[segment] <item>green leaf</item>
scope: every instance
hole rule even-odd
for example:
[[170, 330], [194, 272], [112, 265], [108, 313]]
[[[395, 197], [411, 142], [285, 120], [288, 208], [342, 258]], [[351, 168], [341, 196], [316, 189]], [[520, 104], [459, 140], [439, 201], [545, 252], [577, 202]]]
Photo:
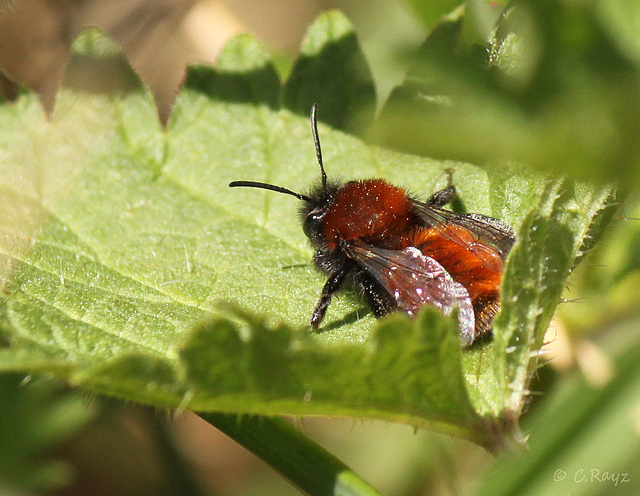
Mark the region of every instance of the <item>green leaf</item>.
[[[470, 47], [465, 30], [474, 17], [469, 9], [461, 16], [447, 20], [433, 30], [419, 52], [403, 84], [393, 90], [376, 123], [375, 136], [380, 144], [423, 155], [482, 163], [500, 161], [524, 163], [544, 171], [602, 183], [619, 180], [625, 188], [632, 188], [640, 176], [640, 148], [636, 138], [640, 130], [640, 64], [630, 56], [633, 52], [612, 41], [611, 33], [619, 27], [618, 7], [605, 7], [606, 2], [599, 2], [601, 9], [585, 9], [582, 4], [564, 0], [525, 0], [511, 3], [501, 17], [491, 37], [477, 40]], [[625, 35], [617, 39], [627, 46], [630, 29], [623, 29]]]
[[306, 116], [314, 102], [323, 110], [319, 115], [319, 119], [333, 127], [360, 135], [369, 127], [375, 109], [376, 95], [372, 74], [362, 52], [352, 25], [340, 11], [326, 11], [310, 27], [301, 47], [301, 53], [284, 88], [284, 102], [286, 107], [292, 111]]
[[[270, 182], [303, 192], [319, 174], [307, 119], [278, 106], [277, 75], [265, 50], [245, 34], [229, 44], [217, 69], [196, 66], [189, 71], [167, 131], [159, 125], [150, 95], [140, 85], [119, 87], [116, 80], [103, 94], [82, 91], [68, 81], [48, 122], [33, 95], [24, 95], [13, 105], [0, 107], [0, 206], [0, 248], [2, 281], [0, 370], [48, 372], [89, 390], [155, 405], [240, 414], [279, 415], [347, 415], [410, 423], [466, 438], [495, 451], [517, 435], [517, 418], [540, 337], [586, 237], [596, 235], [607, 224], [595, 220], [609, 206], [609, 195], [583, 185], [574, 190], [562, 182], [548, 187], [540, 178], [513, 166], [478, 167], [460, 162], [440, 161], [378, 148], [322, 124], [319, 128], [327, 171], [331, 177], [383, 177], [424, 197], [447, 185], [446, 169], [453, 169], [456, 186], [466, 210], [499, 217], [520, 228], [520, 241], [505, 272], [504, 314], [496, 321], [495, 342], [484, 342], [463, 353], [460, 349], [456, 323], [427, 308], [414, 323], [398, 314], [378, 323], [360, 300], [346, 290], [333, 302], [319, 335], [305, 328], [323, 282], [310, 263], [312, 253], [299, 225], [296, 200], [266, 191], [228, 188], [229, 181], [245, 179]], [[349, 32], [338, 14], [328, 13], [311, 28], [318, 55], [302, 54], [309, 64], [319, 63], [335, 49], [335, 33]], [[318, 75], [317, 101], [331, 100], [336, 84], [330, 72]], [[97, 82], [104, 83], [104, 73], [88, 71]], [[306, 85], [289, 81], [284, 93]], [[530, 296], [530, 287], [539, 288], [540, 295]], [[567, 249], [554, 251], [567, 240]]]
[[282, 325], [271, 326], [240, 311], [228, 309], [244, 321], [242, 326], [232, 324], [226, 320], [213, 321], [196, 332], [180, 355], [186, 366], [186, 381], [190, 390], [189, 405], [196, 410], [262, 413], [285, 413], [291, 415], [319, 414], [379, 418], [390, 420], [396, 417], [417, 426], [430, 427], [473, 439], [487, 446], [498, 443], [500, 439], [492, 439], [488, 423], [477, 415], [467, 397], [460, 359], [461, 350], [455, 322], [444, 318], [431, 308], [414, 324], [404, 315], [397, 315], [383, 321], [368, 345], [319, 346], [306, 331], [294, 331]]
[[495, 332], [496, 376], [502, 384], [503, 399], [500, 403], [506, 412], [514, 412], [518, 417], [524, 405], [526, 387], [531, 374], [537, 365], [537, 352], [543, 344], [543, 338], [559, 302], [568, 277], [576, 263], [584, 253], [585, 243], [592, 244], [590, 229], [604, 219], [608, 218], [615, 209], [611, 190], [606, 188], [598, 191], [583, 187], [576, 191], [570, 183], [559, 181], [548, 184], [536, 207], [524, 219], [519, 234], [519, 238], [510, 255], [511, 262], [503, 283], [503, 301], [511, 301], [518, 304], [505, 305], [500, 315], [496, 318], [495, 325], [501, 332]]
[[484, 484], [476, 494], [504, 496], [510, 495], [531, 496], [553, 494], [604, 495], [618, 493], [628, 495], [637, 494], [640, 487], [640, 474], [637, 461], [640, 454], [640, 438], [638, 434], [640, 395], [640, 343], [637, 332], [639, 321], [635, 318], [616, 328], [608, 329], [606, 338], [601, 345], [604, 356], [611, 363], [612, 376], [608, 382], [600, 387], [592, 386], [578, 370], [560, 380], [526, 420], [524, 428], [531, 432], [530, 449], [526, 457], [505, 459], [489, 473]]
[[598, 305], [564, 305], [557, 310], [563, 324], [572, 335], [591, 333], [600, 328], [606, 327], [631, 315], [640, 307], [640, 295], [635, 291], [640, 277], [640, 224], [636, 219], [640, 218], [640, 206], [637, 199], [630, 199], [625, 203], [622, 214], [623, 218], [589, 256], [588, 263], [582, 264], [573, 276], [570, 291], [567, 291], [567, 298], [574, 301], [598, 301]]
[[20, 490], [41, 491], [63, 486], [68, 483], [72, 477], [72, 468], [62, 461], [56, 459], [49, 453], [74, 434], [93, 418], [96, 409], [76, 392], [71, 392], [60, 384], [50, 380], [32, 378], [17, 374], [0, 374], [0, 465], [0, 486], [3, 490], [16, 491]]
[[277, 72], [268, 52], [250, 34], [240, 34], [229, 41], [218, 59], [216, 69], [205, 65], [194, 65], [190, 67], [184, 85], [184, 89], [191, 89], [212, 96], [219, 100], [235, 102], [263, 103], [276, 110], [280, 105], [281, 83]]
[[437, 2], [425, 2], [421, 0], [410, 0], [409, 4], [418, 15], [424, 24], [428, 27], [432, 27], [440, 22], [445, 15], [461, 4], [460, 0], [449, 0]]
[[634, 59], [636, 63], [640, 63], [640, 38], [637, 36], [640, 28], [640, 16], [638, 12], [634, 7], [634, 3], [627, 0], [596, 1], [597, 16], [602, 23], [604, 28], [612, 38], [613, 42], [619, 45], [620, 50], [628, 56]]

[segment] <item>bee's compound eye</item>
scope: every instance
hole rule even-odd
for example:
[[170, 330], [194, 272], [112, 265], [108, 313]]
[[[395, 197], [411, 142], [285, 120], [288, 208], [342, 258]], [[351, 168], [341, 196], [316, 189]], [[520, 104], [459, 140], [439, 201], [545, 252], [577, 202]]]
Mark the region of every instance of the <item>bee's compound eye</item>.
[[311, 239], [317, 238], [321, 233], [323, 229], [323, 219], [325, 212], [318, 209], [314, 209], [307, 215], [303, 223], [303, 230], [306, 236]]

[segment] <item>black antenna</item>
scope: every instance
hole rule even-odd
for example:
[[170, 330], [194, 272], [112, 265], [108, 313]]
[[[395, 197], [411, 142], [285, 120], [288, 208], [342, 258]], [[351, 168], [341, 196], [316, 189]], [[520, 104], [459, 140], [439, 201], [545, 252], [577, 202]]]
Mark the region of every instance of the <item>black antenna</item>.
[[299, 193], [294, 192], [288, 189], [278, 186], [266, 183], [250, 181], [234, 181], [229, 184], [229, 187], [249, 187], [265, 189], [291, 195], [299, 199], [309, 203], [314, 203], [312, 199], [306, 196]]
[[[299, 199], [308, 203], [315, 204], [314, 200], [307, 196], [299, 193], [294, 192], [288, 189], [283, 187], [261, 182], [249, 181], [234, 181], [229, 184], [229, 187], [250, 187], [264, 189], [291, 195]], [[327, 177], [324, 169], [321, 148], [317, 128], [317, 104], [313, 104], [311, 112], [311, 121], [312, 133], [316, 151], [317, 158], [321, 171], [322, 183], [324, 194], [327, 190]]]
[[317, 104], [314, 103], [311, 110], [311, 119], [312, 133], [316, 151], [317, 158], [321, 171], [323, 190], [326, 194], [327, 188], [327, 177], [326, 173], [324, 169], [322, 157], [321, 147], [318, 135], [317, 126]]

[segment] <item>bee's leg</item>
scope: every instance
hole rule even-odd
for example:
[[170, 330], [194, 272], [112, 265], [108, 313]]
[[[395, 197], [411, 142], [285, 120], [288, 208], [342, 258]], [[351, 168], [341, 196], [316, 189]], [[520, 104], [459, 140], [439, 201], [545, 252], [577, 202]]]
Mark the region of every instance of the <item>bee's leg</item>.
[[369, 304], [374, 315], [379, 318], [388, 314], [397, 309], [397, 305], [394, 299], [371, 277], [365, 275], [362, 277], [358, 277], [356, 283]]
[[353, 266], [349, 264], [344, 264], [339, 270], [331, 274], [323, 287], [321, 296], [312, 314], [310, 322], [311, 327], [316, 331], [324, 317], [333, 295], [339, 290]]
[[455, 198], [456, 194], [456, 189], [452, 181], [452, 169], [447, 169], [446, 171], [447, 173], [448, 183], [447, 187], [441, 190], [436, 192], [429, 197], [426, 202], [428, 206], [435, 207], [441, 207], [450, 202]]

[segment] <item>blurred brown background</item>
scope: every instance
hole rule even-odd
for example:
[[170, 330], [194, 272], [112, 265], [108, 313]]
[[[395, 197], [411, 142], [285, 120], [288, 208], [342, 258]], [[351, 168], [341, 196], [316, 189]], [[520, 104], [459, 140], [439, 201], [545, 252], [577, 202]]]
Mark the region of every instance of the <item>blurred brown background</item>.
[[[355, 25], [383, 95], [403, 76], [403, 68], [397, 67], [388, 53], [419, 43], [424, 35], [423, 27], [417, 23], [400, 0], [389, 1], [379, 0], [273, 0], [266, 2], [250, 0], [20, 0], [0, 3], [0, 68], [10, 78], [37, 92], [46, 110], [52, 112], [56, 90], [62, 81], [69, 58], [69, 47], [79, 33], [87, 27], [98, 27], [111, 35], [122, 47], [134, 69], [151, 89], [158, 103], [160, 115], [166, 116], [172, 100], [183, 77], [185, 65], [193, 61], [214, 62], [227, 40], [240, 31], [250, 31], [274, 50], [295, 54], [308, 24], [322, 11], [329, 8], [339, 8], [347, 14]], [[373, 34], [371, 27], [381, 20], [394, 28]], [[375, 63], [382, 58], [385, 64]]]

